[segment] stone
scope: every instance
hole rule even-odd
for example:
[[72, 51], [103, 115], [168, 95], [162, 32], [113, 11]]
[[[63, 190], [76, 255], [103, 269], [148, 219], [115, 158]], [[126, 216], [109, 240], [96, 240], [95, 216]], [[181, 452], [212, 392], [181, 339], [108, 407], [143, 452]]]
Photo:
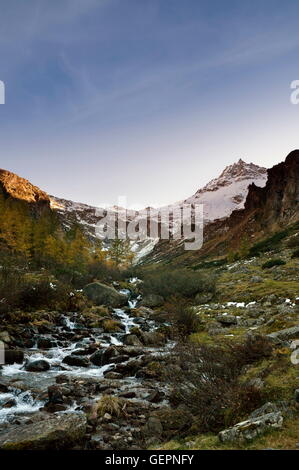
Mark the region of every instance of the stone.
[[141, 339], [144, 345], [149, 346], [162, 346], [164, 343], [165, 345], [165, 336], [162, 334], [156, 331], [147, 332], [143, 331], [141, 333]]
[[238, 320], [236, 316], [228, 314], [226, 315], [217, 315], [216, 320], [220, 323], [226, 325], [233, 325], [237, 324]]
[[53, 343], [51, 339], [47, 338], [40, 337], [37, 341], [37, 347], [40, 349], [49, 349], [53, 347]]
[[189, 432], [188, 431], [191, 427], [193, 423], [193, 417], [191, 413], [187, 409], [183, 408], [171, 409], [173, 408], [163, 408], [155, 412], [155, 416], [159, 419], [162, 424], [163, 428], [163, 434], [166, 438], [170, 438], [181, 433]]
[[293, 326], [295, 327], [288, 328], [271, 333], [267, 335], [270, 339], [276, 340], [280, 340], [284, 341], [285, 340], [298, 339], [299, 337], [299, 326]]
[[254, 438], [263, 434], [267, 431], [274, 428], [281, 428], [283, 421], [283, 417], [281, 412], [272, 412], [239, 423], [232, 427], [222, 431], [218, 435], [218, 437], [221, 442], [231, 442], [235, 441], [242, 442], [254, 439]]
[[[0, 382], [0, 393], [9, 393], [9, 388], [8, 384]], [[2, 380], [2, 377], [0, 377], [0, 380]]]
[[102, 350], [98, 350], [90, 356], [90, 360], [94, 365], [101, 366], [103, 365], [102, 359], [103, 355], [103, 351]]
[[58, 403], [57, 404], [51, 403], [49, 403], [45, 405], [44, 409], [49, 413], [55, 413], [68, 410], [67, 409], [67, 405]]
[[142, 346], [142, 344], [140, 340], [137, 336], [133, 334], [128, 334], [130, 335], [126, 335], [124, 339], [124, 343], [125, 345], [134, 346], [138, 346], [136, 347]]
[[45, 360], [41, 360], [32, 361], [28, 362], [25, 366], [25, 370], [31, 372], [41, 372], [48, 371], [50, 368], [50, 364]]
[[56, 385], [51, 385], [53, 386], [48, 387], [48, 391], [49, 403], [56, 404], [62, 404], [64, 400], [63, 399], [63, 394], [61, 389], [62, 388]]
[[62, 362], [68, 365], [73, 366], [83, 367], [87, 367], [90, 365], [90, 361], [85, 357], [83, 356], [69, 355], [64, 358]]
[[11, 398], [9, 399], [3, 403], [1, 405], [2, 408], [11, 408], [15, 406], [16, 406], [17, 403], [15, 399], [13, 398]]
[[296, 389], [294, 393], [294, 398], [297, 403], [299, 403], [299, 389]]
[[105, 365], [109, 363], [114, 362], [114, 358], [116, 359], [119, 355], [118, 351], [117, 350], [114, 346], [111, 346], [106, 349], [97, 351], [90, 356], [90, 360], [94, 365], [101, 366]]
[[0, 434], [0, 450], [52, 450], [68, 449], [72, 448], [74, 444], [82, 440], [86, 431], [86, 418], [83, 414], [75, 413], [59, 413], [50, 416], [46, 419], [35, 423], [29, 424], [17, 425], [8, 430]]
[[264, 405], [257, 409], [252, 412], [249, 417], [250, 419], [254, 419], [263, 415], [271, 413], [280, 412], [288, 414], [289, 408], [287, 402], [286, 402], [281, 401], [276, 403], [270, 402], [265, 403]]
[[8, 344], [12, 341], [11, 340], [9, 333], [6, 331], [1, 331], [0, 334], [0, 341], [2, 341], [7, 344]]
[[121, 373], [111, 371], [107, 371], [109, 372], [104, 373], [104, 377], [108, 379], [114, 380], [117, 379], [122, 379], [122, 377], [123, 377]]
[[162, 296], [155, 294], [148, 294], [144, 296], [145, 297], [141, 300], [140, 305], [143, 306], [153, 308], [161, 306], [164, 302], [164, 300]]
[[136, 393], [133, 391], [126, 391], [119, 394], [120, 399], [121, 398], [125, 398], [129, 399], [134, 398], [136, 397]]
[[259, 390], [261, 390], [265, 385], [264, 381], [259, 377], [254, 377], [248, 381], [248, 385], [253, 387]]
[[5, 349], [5, 363], [8, 364], [12, 364], [16, 363], [21, 364], [24, 362], [24, 352], [20, 350], [11, 350]]
[[87, 285], [82, 289], [87, 298], [92, 301], [96, 305], [105, 305], [110, 306], [114, 308], [121, 307], [127, 304], [127, 295], [121, 294], [115, 289], [99, 282], [94, 282]]
[[263, 280], [261, 276], [255, 275], [256, 276], [252, 276], [250, 279], [250, 282], [253, 283], [261, 283]]
[[158, 403], [162, 401], [165, 396], [165, 393], [161, 391], [157, 390], [153, 390], [146, 398], [149, 402], [154, 403]]
[[214, 296], [214, 294], [210, 292], [206, 293], [200, 293], [196, 294], [196, 295], [194, 300], [196, 305], [205, 304], [209, 303], [213, 298]]
[[163, 427], [160, 420], [156, 417], [154, 416], [150, 416], [148, 420], [143, 429], [143, 434], [148, 437], [161, 437], [163, 431]]

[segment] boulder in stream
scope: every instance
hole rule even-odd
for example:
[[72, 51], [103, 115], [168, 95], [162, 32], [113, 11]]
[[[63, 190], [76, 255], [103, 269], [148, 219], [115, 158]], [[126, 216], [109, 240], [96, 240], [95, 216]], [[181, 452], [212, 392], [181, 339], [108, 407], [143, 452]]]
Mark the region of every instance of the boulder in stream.
[[25, 366], [25, 370], [31, 372], [42, 372], [47, 371], [50, 369], [50, 365], [46, 360], [40, 359], [42, 360], [29, 361]]
[[70, 366], [84, 367], [88, 367], [90, 364], [89, 359], [83, 356], [79, 356], [71, 354], [71, 355], [65, 357], [62, 362]]
[[87, 285], [82, 289], [87, 298], [92, 301], [96, 305], [106, 305], [114, 308], [121, 307], [127, 304], [128, 299], [126, 295], [120, 293], [115, 289], [99, 282], [94, 282]]

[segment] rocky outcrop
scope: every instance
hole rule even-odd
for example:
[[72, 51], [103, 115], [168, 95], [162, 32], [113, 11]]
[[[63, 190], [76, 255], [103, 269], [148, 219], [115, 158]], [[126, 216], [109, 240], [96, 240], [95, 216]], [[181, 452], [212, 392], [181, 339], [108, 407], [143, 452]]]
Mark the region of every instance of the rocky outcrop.
[[285, 340], [298, 339], [299, 337], [299, 326], [295, 326], [293, 327], [277, 331], [267, 335], [269, 338], [276, 341], [277, 340]]
[[273, 412], [254, 418], [249, 419], [246, 421], [241, 422], [232, 427], [220, 432], [218, 436], [221, 442], [241, 442], [254, 439], [254, 438], [263, 434], [267, 431], [274, 428], [280, 428], [283, 423], [283, 417], [281, 412]]
[[115, 308], [120, 307], [126, 305], [127, 301], [127, 296], [119, 293], [112, 287], [107, 286], [99, 282], [94, 282], [85, 286], [83, 290], [84, 293], [87, 297], [90, 300], [96, 305], [107, 305]]
[[153, 308], [161, 306], [164, 302], [164, 300], [162, 296], [155, 294], [146, 294], [140, 303], [141, 306]]
[[50, 208], [50, 199], [47, 193], [41, 190], [37, 187], [33, 185], [27, 180], [11, 172], [6, 170], [0, 169], [0, 189], [5, 197], [10, 197], [14, 199], [26, 202], [32, 204], [36, 204], [41, 207], [44, 206]]
[[11, 428], [10, 430], [0, 434], [0, 450], [52, 450], [68, 449], [81, 440], [86, 432], [86, 417], [82, 414], [67, 414], [57, 413], [52, 416], [46, 415], [46, 419], [40, 421], [32, 424], [17, 425]]

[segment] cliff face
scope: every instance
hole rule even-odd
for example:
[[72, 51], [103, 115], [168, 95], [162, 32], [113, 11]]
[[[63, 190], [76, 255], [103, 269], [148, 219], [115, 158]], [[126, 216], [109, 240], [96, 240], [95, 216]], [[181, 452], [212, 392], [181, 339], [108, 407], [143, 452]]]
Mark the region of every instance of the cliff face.
[[37, 187], [33, 185], [28, 181], [26, 179], [22, 178], [15, 174], [6, 170], [0, 169], [0, 191], [5, 198], [11, 198], [15, 200], [30, 204], [31, 210], [35, 213], [40, 213], [46, 210], [50, 210], [50, 199], [47, 193], [41, 190]]
[[50, 203], [50, 199], [46, 192], [42, 191], [37, 187], [31, 184], [28, 180], [24, 179], [13, 173], [6, 170], [0, 169], [0, 181], [4, 194], [13, 198], [25, 201], [29, 203], [34, 203], [39, 202]]
[[286, 225], [299, 221], [299, 150], [295, 150], [288, 155], [285, 161], [275, 166], [268, 170], [268, 177], [266, 186], [262, 188], [254, 185], [250, 185], [244, 209], [239, 211], [234, 211], [229, 218], [206, 227], [206, 231], [205, 238], [208, 243], [207, 250], [204, 246], [202, 251], [211, 252], [215, 251], [215, 254], [223, 254], [225, 248], [238, 246], [241, 239], [246, 236], [253, 242], [277, 230], [283, 229]]
[[291, 222], [293, 218], [298, 217], [299, 187], [299, 150], [295, 150], [288, 155], [285, 161], [268, 170], [268, 180], [265, 188], [258, 188], [253, 185], [250, 186], [245, 206], [245, 211], [250, 211], [258, 208], [261, 217], [259, 222], [264, 225], [276, 223]]

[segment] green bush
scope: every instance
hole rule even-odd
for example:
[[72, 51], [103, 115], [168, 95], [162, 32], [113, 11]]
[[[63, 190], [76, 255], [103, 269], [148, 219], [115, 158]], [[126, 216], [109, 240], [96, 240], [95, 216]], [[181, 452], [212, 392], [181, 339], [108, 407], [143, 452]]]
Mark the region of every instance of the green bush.
[[287, 263], [284, 260], [280, 259], [270, 259], [262, 265], [262, 269], [266, 269], [270, 268], [274, 266], [284, 265]]
[[164, 269], [162, 270], [158, 270], [147, 275], [144, 280], [143, 287], [143, 292], [146, 294], [156, 294], [161, 296], [165, 299], [169, 298], [172, 296], [179, 296], [189, 298], [194, 297], [196, 294], [206, 292], [215, 292], [215, 279], [211, 276], [207, 277], [200, 273], [185, 269], [176, 269], [172, 270]]

